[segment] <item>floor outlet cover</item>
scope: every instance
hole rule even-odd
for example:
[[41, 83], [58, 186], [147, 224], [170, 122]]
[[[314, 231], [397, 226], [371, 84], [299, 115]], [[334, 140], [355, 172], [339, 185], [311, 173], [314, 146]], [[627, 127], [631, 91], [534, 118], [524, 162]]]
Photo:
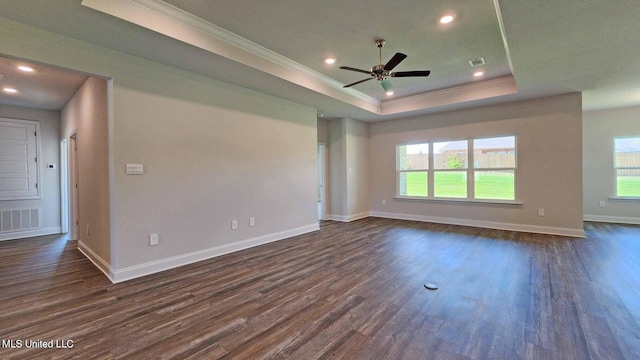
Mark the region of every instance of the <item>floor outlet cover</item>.
[[437, 290], [438, 288], [439, 287], [435, 284], [431, 283], [425, 283], [424, 286], [426, 289], [433, 290]]

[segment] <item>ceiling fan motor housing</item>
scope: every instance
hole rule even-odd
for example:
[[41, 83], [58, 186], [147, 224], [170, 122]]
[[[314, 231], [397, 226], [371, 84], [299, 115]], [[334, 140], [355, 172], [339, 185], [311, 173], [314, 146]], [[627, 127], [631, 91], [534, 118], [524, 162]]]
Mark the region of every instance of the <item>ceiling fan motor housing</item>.
[[383, 80], [389, 76], [389, 72], [383, 69], [385, 65], [381, 64], [380, 65], [376, 65], [371, 68], [371, 75], [377, 79], [378, 80]]

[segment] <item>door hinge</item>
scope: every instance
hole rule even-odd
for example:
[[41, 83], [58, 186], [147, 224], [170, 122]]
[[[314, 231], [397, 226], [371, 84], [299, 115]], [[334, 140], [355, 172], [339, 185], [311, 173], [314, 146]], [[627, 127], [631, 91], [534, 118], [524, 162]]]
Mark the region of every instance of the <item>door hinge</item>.
[[34, 136], [38, 137], [37, 136], [37, 132], [34, 132]]
[[37, 162], [37, 158], [38, 157], [34, 158], [34, 162], [38, 163]]
[[38, 186], [38, 183], [35, 183], [35, 187], [37, 190]]

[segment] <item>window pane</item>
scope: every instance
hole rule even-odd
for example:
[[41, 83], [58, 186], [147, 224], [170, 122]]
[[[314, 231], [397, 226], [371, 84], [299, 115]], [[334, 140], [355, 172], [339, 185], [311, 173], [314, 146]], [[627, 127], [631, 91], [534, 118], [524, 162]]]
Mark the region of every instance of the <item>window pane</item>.
[[616, 196], [640, 197], [640, 169], [617, 169], [617, 192]]
[[467, 168], [468, 158], [468, 140], [462, 140], [460, 141], [442, 142], [434, 143], [434, 169], [463, 169]]
[[640, 167], [640, 137], [634, 137], [632, 138], [619, 138], [615, 139], [615, 167]]
[[399, 175], [399, 196], [419, 196], [426, 197], [428, 194], [428, 179], [427, 172], [401, 172]]
[[467, 197], [467, 171], [438, 171], [434, 173], [434, 192], [436, 197], [442, 197], [465, 198]]
[[515, 175], [513, 170], [509, 170], [507, 171], [476, 171], [474, 175], [475, 185], [474, 184], [475, 198], [480, 199], [490, 199], [515, 200]]
[[397, 146], [397, 170], [415, 170], [428, 169], [429, 159], [429, 147], [427, 142], [422, 144], [402, 145]]
[[516, 164], [515, 160], [516, 156], [515, 141], [515, 136], [509, 136], [505, 137], [501, 137], [480, 139], [474, 139], [474, 168], [515, 168]]

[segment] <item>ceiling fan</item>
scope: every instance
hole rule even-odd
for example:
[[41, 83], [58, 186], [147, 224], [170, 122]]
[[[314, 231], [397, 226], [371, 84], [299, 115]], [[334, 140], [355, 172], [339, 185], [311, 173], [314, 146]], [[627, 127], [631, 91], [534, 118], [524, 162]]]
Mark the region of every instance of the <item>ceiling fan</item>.
[[388, 77], [424, 77], [429, 76], [430, 72], [429, 70], [415, 71], [411, 71], [389, 72], [392, 70], [408, 56], [401, 53], [396, 53], [386, 64], [382, 65], [381, 51], [385, 43], [385, 39], [379, 39], [374, 41], [379, 49], [379, 58], [380, 64], [372, 67], [370, 71], [345, 66], [341, 66], [340, 69], [348, 70], [367, 74], [371, 76], [371, 77], [343, 86], [345, 88], [353, 86], [369, 80], [375, 79], [380, 82], [387, 95], [393, 95], [393, 87]]

